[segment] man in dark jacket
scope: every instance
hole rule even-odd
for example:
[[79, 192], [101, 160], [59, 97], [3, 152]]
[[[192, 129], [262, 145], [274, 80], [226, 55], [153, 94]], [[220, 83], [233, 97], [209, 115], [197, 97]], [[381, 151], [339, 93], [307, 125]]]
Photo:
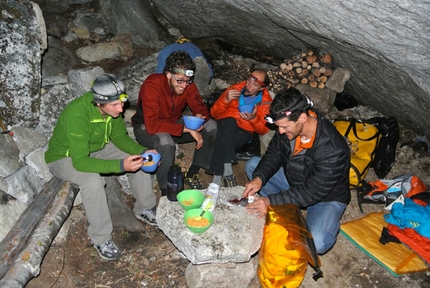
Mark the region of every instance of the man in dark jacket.
[[246, 165], [246, 171], [249, 179], [253, 179], [247, 184], [242, 197], [247, 197], [258, 192], [262, 197], [257, 196], [255, 202], [250, 204], [246, 207], [249, 213], [256, 213], [261, 217], [265, 215], [269, 205], [293, 204], [307, 210], [306, 221], [313, 236], [318, 254], [325, 254], [335, 243], [340, 227], [340, 220], [345, 209], [350, 200], [349, 181], [350, 154], [349, 147], [344, 139], [331, 123], [312, 108], [312, 103], [308, 97], [294, 88], [279, 91], [274, 99], [270, 108], [270, 115], [265, 119], [270, 123], [276, 124], [278, 131], [271, 141], [264, 156], [251, 158]]

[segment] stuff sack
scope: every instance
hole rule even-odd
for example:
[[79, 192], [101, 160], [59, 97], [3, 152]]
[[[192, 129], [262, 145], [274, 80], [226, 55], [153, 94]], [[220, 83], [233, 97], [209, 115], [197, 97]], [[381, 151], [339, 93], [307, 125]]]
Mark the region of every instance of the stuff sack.
[[350, 188], [356, 188], [362, 184], [369, 168], [372, 167], [374, 171], [379, 178], [383, 178], [388, 174], [395, 162], [395, 156], [397, 144], [399, 140], [399, 128], [397, 120], [393, 117], [376, 117], [365, 120], [353, 119], [336, 119], [333, 123], [336, 128], [345, 138], [350, 148], [351, 154], [350, 183]]
[[320, 260], [318, 256], [312, 236], [302, 215], [298, 207], [292, 204], [286, 204], [280, 205], [269, 206], [264, 229], [262, 244], [258, 256], [259, 265], [257, 270], [260, 283], [264, 288], [285, 287], [292, 288], [299, 287], [304, 277], [308, 263], [317, 271], [312, 275], [315, 281], [323, 276], [320, 267]]

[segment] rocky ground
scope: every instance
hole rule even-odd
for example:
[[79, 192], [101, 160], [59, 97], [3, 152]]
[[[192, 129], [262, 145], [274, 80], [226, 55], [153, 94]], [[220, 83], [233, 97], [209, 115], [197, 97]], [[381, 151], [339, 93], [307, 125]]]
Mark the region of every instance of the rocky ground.
[[[187, 287], [184, 271], [189, 263], [162, 232], [156, 228], [142, 224], [142, 232], [132, 232], [121, 229], [114, 230], [114, 239], [123, 252], [123, 256], [117, 261], [108, 261], [100, 259], [96, 251], [91, 247], [86, 233], [87, 225], [82, 207], [77, 205], [72, 211], [66, 223], [70, 228], [65, 241], [53, 243], [41, 266], [41, 274], [30, 281], [26, 287], [32, 288], [59, 287], [96, 287], [100, 288], [115, 287]], [[353, 245], [343, 236], [339, 234], [337, 245], [321, 258], [324, 277], [316, 282], [312, 279], [312, 270], [310, 266], [301, 287], [430, 287], [430, 272], [423, 272], [395, 277]], [[411, 173], [418, 175], [423, 181], [430, 184], [430, 156], [421, 146], [411, 145], [402, 147], [398, 144], [396, 163], [386, 178], [391, 178], [400, 174]], [[234, 83], [243, 79], [249, 72], [249, 67], [234, 65], [234, 55], [228, 52], [222, 52], [223, 63], [231, 63], [221, 66], [214, 65], [215, 77], [223, 79], [230, 83]], [[364, 204], [364, 214], [359, 211], [356, 197], [356, 191], [352, 190], [352, 201], [348, 206], [341, 222], [359, 218], [372, 211], [384, 211], [383, 205]], [[194, 143], [180, 145], [177, 161], [181, 166], [190, 166]], [[365, 117], [375, 114], [367, 107], [360, 107], [341, 112], [334, 111], [331, 116], [335, 117], [340, 114], [360, 115]], [[240, 161], [234, 168], [238, 184], [244, 186], [247, 181], [244, 171], [244, 162]], [[104, 68], [106, 72], [116, 72], [123, 63], [113, 62], [96, 64]], [[402, 128], [400, 143], [413, 140], [417, 135], [409, 130]], [[211, 177], [202, 170], [199, 176], [206, 187], [211, 181]], [[250, 284], [242, 287], [260, 287], [257, 276]], [[371, 169], [366, 179], [369, 181], [377, 179]], [[128, 203], [132, 203], [131, 196], [123, 194]], [[158, 186], [154, 185], [155, 190], [159, 196]], [[141, 56], [148, 51], [139, 51]]]

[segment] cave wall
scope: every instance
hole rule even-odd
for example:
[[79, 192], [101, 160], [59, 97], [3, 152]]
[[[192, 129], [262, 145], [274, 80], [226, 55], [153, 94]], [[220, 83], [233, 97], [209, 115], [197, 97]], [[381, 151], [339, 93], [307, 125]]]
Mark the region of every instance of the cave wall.
[[430, 119], [425, 115], [430, 106], [430, 84], [427, 79], [430, 75], [430, 61], [428, 56], [430, 52], [430, 3], [426, 1], [403, 0], [397, 1], [319, 1], [315, 0], [299, 1], [261, 1], [231, 0], [195, 1], [151, 0], [163, 16], [181, 30], [185, 36], [192, 38], [214, 37], [240, 47], [244, 47], [283, 59], [289, 58], [298, 52], [311, 48], [333, 55], [335, 64], [350, 71], [351, 77], [346, 88], [360, 103], [371, 106], [388, 116], [395, 115], [403, 125], [425, 134], [430, 134]]

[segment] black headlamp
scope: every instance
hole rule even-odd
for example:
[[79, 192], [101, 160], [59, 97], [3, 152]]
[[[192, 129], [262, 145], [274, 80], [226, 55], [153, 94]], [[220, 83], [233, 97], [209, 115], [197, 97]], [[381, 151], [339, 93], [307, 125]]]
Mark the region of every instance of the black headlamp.
[[300, 113], [305, 112], [308, 108], [313, 106], [313, 102], [308, 98], [310, 97], [305, 96], [307, 101], [306, 105], [302, 108], [297, 109], [293, 110], [285, 110], [277, 114], [273, 115], [274, 114], [267, 115], [266, 114], [265, 119], [269, 124], [273, 124], [276, 123], [274, 122], [279, 120], [290, 116], [296, 113]]

